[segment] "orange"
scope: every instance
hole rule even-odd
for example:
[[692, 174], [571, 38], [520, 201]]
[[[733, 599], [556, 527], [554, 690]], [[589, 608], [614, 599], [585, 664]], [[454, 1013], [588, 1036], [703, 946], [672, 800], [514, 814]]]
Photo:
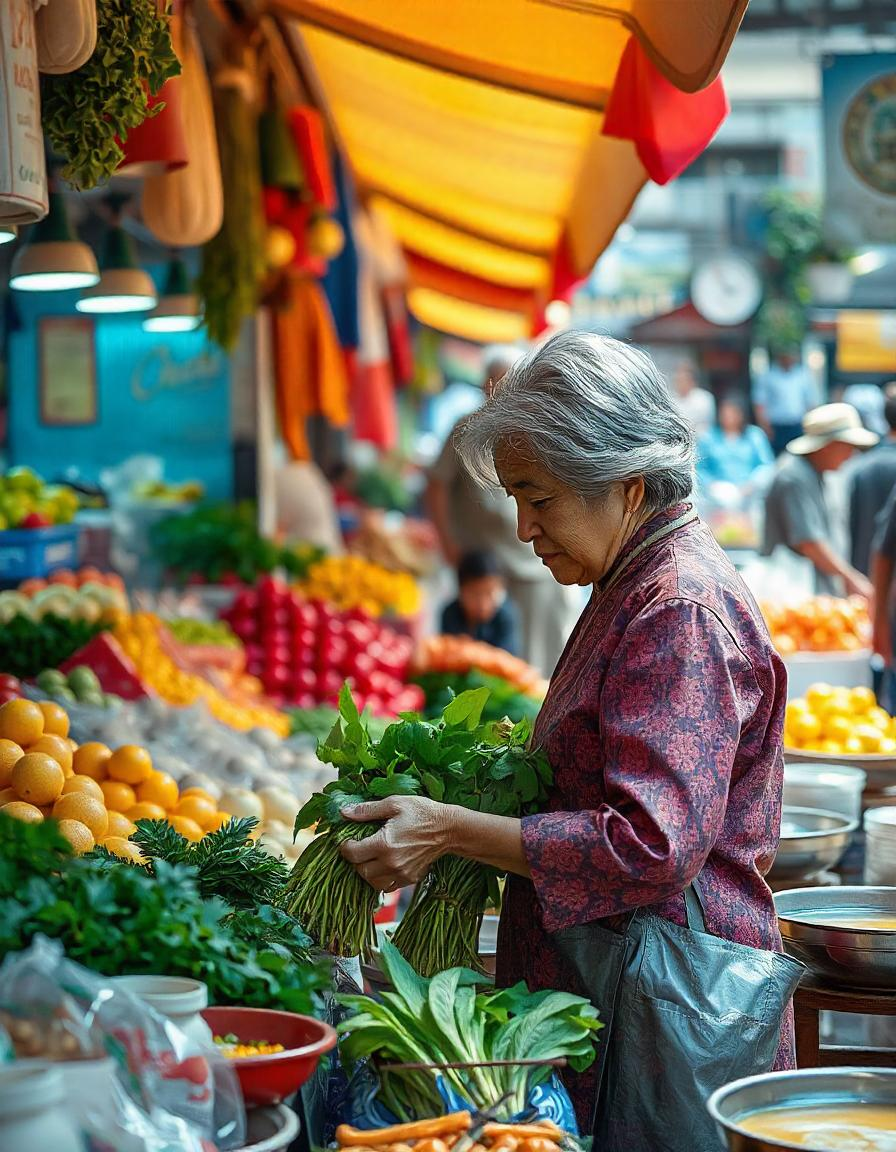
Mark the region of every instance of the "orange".
[[178, 787], [176, 781], [169, 775], [155, 769], [148, 779], [144, 780], [137, 788], [137, 799], [142, 802], [147, 802], [157, 804], [167, 811], [173, 808], [178, 803]]
[[781, 655], [791, 655], [797, 652], [798, 648], [797, 644], [793, 637], [787, 633], [778, 633], [774, 639], [775, 646]]
[[87, 794], [100, 801], [105, 802], [103, 792], [99, 784], [90, 777], [73, 775], [65, 781], [62, 792], [63, 795], [79, 792]]
[[879, 754], [893, 756], [896, 752], [896, 740], [884, 734], [879, 741], [877, 750]]
[[72, 819], [61, 819], [58, 824], [59, 831], [69, 842], [77, 855], [92, 851], [95, 845], [95, 840], [93, 834], [87, 826], [80, 821]]
[[880, 743], [884, 739], [888, 739], [880, 729], [874, 725], [864, 723], [856, 726], [852, 735], [859, 740], [865, 753], [877, 753]]
[[182, 798], [173, 809], [174, 816], [184, 817], [198, 824], [204, 830], [214, 818], [217, 810], [216, 804], [212, 801], [195, 795]]
[[7, 804], [0, 808], [0, 811], [9, 816], [27, 823], [38, 823], [42, 822], [44, 818], [39, 808], [26, 802], [16, 801]]
[[108, 775], [106, 768], [113, 750], [95, 740], [91, 740], [88, 744], [83, 744], [72, 757], [72, 766], [77, 776], [88, 776], [98, 783]]
[[119, 780], [132, 785], [138, 784], [149, 778], [153, 770], [150, 754], [145, 748], [130, 744], [121, 746], [114, 751], [108, 763], [108, 774], [112, 779]]
[[63, 738], [68, 738], [70, 721], [68, 715], [62, 706], [53, 701], [46, 700], [38, 702], [38, 706], [43, 714], [44, 722], [44, 734], [58, 735]]
[[865, 722], [873, 725], [885, 733], [889, 731], [891, 719], [888, 713], [882, 708], [875, 706], [868, 710], [865, 718]]
[[137, 845], [122, 837], [110, 836], [102, 841], [103, 846], [113, 855], [131, 863], [142, 864], [146, 862], [145, 858]]
[[819, 704], [823, 704], [830, 699], [834, 692], [834, 688], [830, 685], [825, 683], [817, 683], [810, 686], [807, 690], [805, 696], [808, 705], [814, 710]]
[[28, 747], [25, 752], [32, 753], [38, 752], [45, 753], [54, 759], [64, 771], [73, 769], [73, 755], [66, 739], [58, 735], [45, 735]]
[[843, 742], [851, 736], [854, 724], [846, 717], [835, 714], [827, 718], [824, 723], [824, 735], [826, 739], [830, 740]]
[[160, 805], [147, 802], [140, 802], [135, 804], [124, 813], [130, 821], [135, 823], [139, 819], [154, 821], [164, 820], [166, 816], [165, 810]]
[[205, 830], [209, 832], [217, 831], [234, 818], [227, 813], [217, 811], [214, 815], [204, 826]]
[[180, 798], [183, 799], [192, 796], [197, 796], [216, 804], [215, 798], [206, 790], [200, 787], [191, 787], [184, 790], [180, 793]]
[[134, 789], [129, 785], [117, 780], [104, 780], [100, 785], [105, 804], [108, 809], [120, 813], [125, 813], [136, 804], [137, 798]]
[[195, 821], [184, 816], [173, 815], [168, 817], [168, 822], [172, 828], [189, 841], [193, 842], [197, 842], [202, 839], [203, 834], [203, 830]]
[[11, 783], [20, 799], [38, 806], [51, 803], [59, 797], [65, 782], [63, 770], [57, 761], [45, 752], [27, 753], [14, 765], [11, 778]]
[[136, 827], [124, 814], [110, 810], [108, 813], [108, 829], [107, 836], [121, 837], [126, 839], [133, 835], [136, 831]]
[[1, 807], [8, 803], [14, 802], [18, 800], [17, 794], [14, 788], [10, 786], [0, 789], [0, 807]]
[[86, 825], [98, 841], [106, 836], [108, 828], [108, 813], [103, 803], [94, 797], [84, 793], [71, 793], [59, 798], [53, 808], [53, 817], [58, 820], [68, 819], [77, 820]]
[[863, 753], [863, 745], [860, 739], [853, 735], [848, 738], [843, 744], [843, 752], [852, 755], [858, 755]]
[[7, 739], [0, 739], [0, 788], [9, 785], [14, 764], [24, 755], [24, 750], [16, 743]]
[[37, 704], [22, 698], [17, 698], [0, 705], [0, 737], [13, 741], [23, 748], [36, 742], [44, 733], [44, 719], [42, 711]]

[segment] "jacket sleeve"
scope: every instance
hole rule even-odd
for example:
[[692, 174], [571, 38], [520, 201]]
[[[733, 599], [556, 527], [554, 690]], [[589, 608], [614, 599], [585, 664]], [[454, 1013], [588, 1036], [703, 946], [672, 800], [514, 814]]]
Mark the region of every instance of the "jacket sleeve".
[[[743, 728], [756, 708], [760, 693], [752, 668], [722, 623], [709, 609], [682, 598], [662, 602], [632, 620], [609, 665], [599, 702], [599, 736], [604, 756], [602, 793], [607, 801], [592, 811], [543, 813], [522, 819], [523, 847], [549, 932], [662, 901], [682, 892], [701, 870], [723, 826], [734, 763]], [[574, 769], [585, 772], [594, 768], [584, 764]]]

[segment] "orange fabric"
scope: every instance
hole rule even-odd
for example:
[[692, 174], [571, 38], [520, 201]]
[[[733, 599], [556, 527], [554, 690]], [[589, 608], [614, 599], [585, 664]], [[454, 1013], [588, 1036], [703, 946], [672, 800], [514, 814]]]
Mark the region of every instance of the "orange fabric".
[[316, 280], [297, 276], [288, 281], [286, 301], [272, 312], [272, 332], [276, 406], [282, 437], [293, 460], [311, 460], [306, 428], [308, 416], [322, 414], [332, 425], [343, 427], [349, 423], [349, 387], [344, 358], [336, 334], [326, 297]]

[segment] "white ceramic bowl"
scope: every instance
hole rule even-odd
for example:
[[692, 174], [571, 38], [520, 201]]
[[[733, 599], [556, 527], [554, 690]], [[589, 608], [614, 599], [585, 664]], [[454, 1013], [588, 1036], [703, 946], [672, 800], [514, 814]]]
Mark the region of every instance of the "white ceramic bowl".
[[861, 769], [835, 765], [806, 763], [802, 764], [786, 764], [784, 771], [783, 804], [789, 806], [836, 812], [857, 822], [861, 821], [862, 796], [867, 780], [867, 774]]

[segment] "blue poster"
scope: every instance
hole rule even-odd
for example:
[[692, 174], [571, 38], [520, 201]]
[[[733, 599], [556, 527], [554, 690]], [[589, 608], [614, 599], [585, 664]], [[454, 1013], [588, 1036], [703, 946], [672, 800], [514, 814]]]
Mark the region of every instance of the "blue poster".
[[825, 231], [834, 245], [856, 247], [871, 243], [896, 244], [896, 52], [831, 56], [825, 61], [822, 78], [825, 143]]

